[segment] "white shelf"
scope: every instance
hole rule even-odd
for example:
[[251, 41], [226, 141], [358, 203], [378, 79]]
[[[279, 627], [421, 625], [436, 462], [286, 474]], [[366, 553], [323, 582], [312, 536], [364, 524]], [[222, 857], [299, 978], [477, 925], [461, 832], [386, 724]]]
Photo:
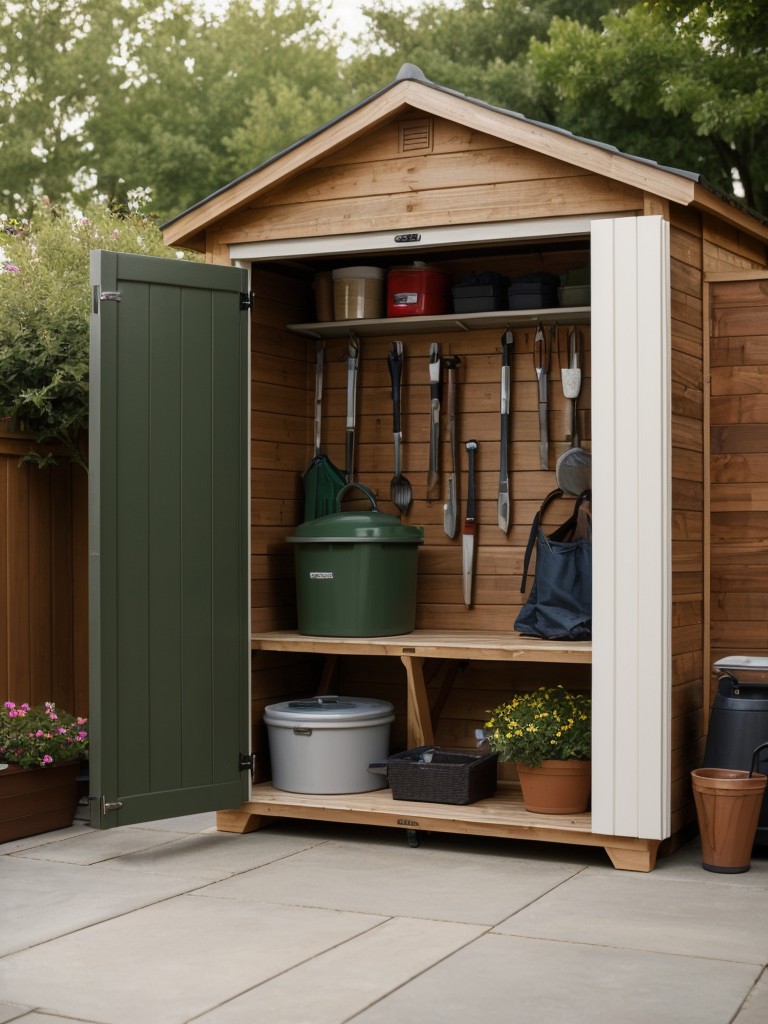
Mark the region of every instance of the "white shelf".
[[514, 310], [460, 314], [456, 313], [428, 316], [399, 317], [296, 324], [288, 324], [288, 329], [296, 333], [315, 338], [345, 337], [350, 331], [359, 336], [409, 335], [427, 331], [443, 333], [461, 331], [467, 332], [479, 330], [534, 326], [540, 321], [547, 324], [557, 322], [563, 325], [581, 325], [590, 323], [591, 307], [557, 307], [544, 309]]

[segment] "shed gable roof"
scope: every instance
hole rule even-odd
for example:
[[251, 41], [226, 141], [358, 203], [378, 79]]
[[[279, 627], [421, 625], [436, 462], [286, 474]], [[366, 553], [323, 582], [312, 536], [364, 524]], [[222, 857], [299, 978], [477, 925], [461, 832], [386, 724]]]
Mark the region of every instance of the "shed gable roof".
[[[236, 212], [260, 193], [285, 183], [315, 163], [366, 134], [379, 125], [408, 113], [441, 117], [516, 145], [533, 150], [672, 202], [689, 205], [703, 192], [699, 174], [657, 164], [653, 161], [620, 152], [613, 146], [576, 136], [566, 130], [527, 118], [521, 114], [491, 105], [429, 81], [415, 65], [404, 64], [396, 78], [382, 89], [257, 167], [226, 185], [163, 225], [167, 244], [193, 246], [207, 227]], [[739, 220], [751, 220], [748, 214], [740, 213]], [[724, 200], [717, 200], [718, 206], [728, 208]]]

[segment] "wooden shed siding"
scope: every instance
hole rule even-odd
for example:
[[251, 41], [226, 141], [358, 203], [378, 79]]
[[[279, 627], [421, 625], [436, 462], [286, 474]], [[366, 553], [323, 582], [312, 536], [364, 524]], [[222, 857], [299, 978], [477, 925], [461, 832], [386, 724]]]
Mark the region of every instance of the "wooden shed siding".
[[231, 226], [220, 233], [221, 240], [229, 244], [247, 241], [256, 242], [268, 239], [322, 236], [340, 233], [406, 229], [412, 226], [456, 225], [505, 220], [521, 220], [543, 215], [553, 217], [580, 214], [587, 205], [594, 214], [626, 213], [637, 210], [637, 191], [595, 176], [586, 175], [578, 178], [568, 178], [566, 188], [561, 177], [540, 181], [539, 186], [546, 201], [543, 211], [541, 197], [532, 196], [528, 183], [479, 184], [475, 187], [437, 189], [418, 193], [392, 194], [371, 199], [336, 199], [316, 204], [279, 204], [273, 196], [263, 209], [252, 212], [247, 226]]
[[673, 834], [695, 819], [689, 782], [690, 770], [700, 764], [703, 747], [703, 707], [704, 697], [703, 654], [705, 647], [704, 514], [703, 467], [704, 449], [703, 309], [702, 241], [699, 217], [673, 207], [670, 232], [672, 347], [672, 592], [672, 777], [671, 814]]
[[768, 645], [768, 586], [765, 581], [768, 558], [768, 407], [766, 396], [768, 377], [768, 279], [739, 282], [724, 282], [711, 284], [711, 447], [712, 506], [711, 511], [712, 571], [711, 581], [712, 660], [732, 654], [764, 654]]
[[215, 226], [218, 243], [256, 242], [267, 239], [315, 236], [451, 224], [468, 224], [546, 216], [565, 216], [589, 211], [596, 214], [623, 213], [643, 210], [643, 194], [637, 189], [534, 152], [436, 118], [434, 150], [424, 155], [398, 152], [397, 121], [393, 121], [295, 176], [287, 183], [267, 189], [245, 207]]
[[88, 715], [87, 619], [87, 478], [83, 470], [62, 457], [58, 465], [42, 469], [19, 460], [33, 446], [22, 437], [1, 435], [0, 440], [0, 660], [0, 699], [37, 704], [49, 698], [73, 713]]

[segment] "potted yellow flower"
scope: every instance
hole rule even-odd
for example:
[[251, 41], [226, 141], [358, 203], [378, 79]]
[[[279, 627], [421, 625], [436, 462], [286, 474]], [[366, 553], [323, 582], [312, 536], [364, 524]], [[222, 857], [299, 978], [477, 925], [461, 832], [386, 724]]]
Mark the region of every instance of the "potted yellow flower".
[[86, 720], [61, 710], [50, 700], [36, 707], [7, 701], [0, 708], [0, 843], [71, 825], [77, 804], [77, 778], [81, 771], [81, 761], [87, 757], [88, 739]]
[[591, 698], [585, 694], [570, 692], [561, 685], [517, 693], [508, 701], [494, 709], [485, 725], [484, 734], [491, 749], [499, 753], [499, 760], [514, 762], [520, 779], [526, 810], [542, 813], [578, 813], [587, 810], [591, 788]]

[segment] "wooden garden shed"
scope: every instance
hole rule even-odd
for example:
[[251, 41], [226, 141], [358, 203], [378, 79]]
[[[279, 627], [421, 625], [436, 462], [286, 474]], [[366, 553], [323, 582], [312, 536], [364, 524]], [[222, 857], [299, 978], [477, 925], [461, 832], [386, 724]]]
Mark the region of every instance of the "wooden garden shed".
[[[707, 187], [697, 175], [658, 165], [432, 84], [410, 64], [373, 96], [174, 219], [163, 228], [167, 243], [204, 251], [207, 263], [247, 273], [250, 368], [249, 396], [250, 715], [254, 783], [241, 802], [212, 788], [220, 828], [245, 832], [279, 816], [374, 823], [419, 831], [451, 831], [604, 846], [616, 867], [650, 871], [660, 842], [681, 837], [694, 820], [688, 773], [702, 761], [713, 656], [765, 650], [766, 615], [748, 643], [743, 581], [762, 559], [768, 531], [755, 512], [768, 504], [768, 455], [752, 459], [736, 499], [740, 457], [728, 448], [728, 437], [752, 438], [742, 450], [768, 453], [768, 413], [749, 405], [767, 370], [768, 226]], [[593, 792], [591, 813], [563, 818], [525, 813], [513, 785], [478, 806], [402, 805], [384, 791], [339, 797], [290, 794], [272, 788], [263, 710], [268, 704], [325, 691], [383, 697], [394, 703], [393, 749], [429, 742], [472, 749], [488, 711], [515, 689], [557, 682], [593, 693]], [[360, 344], [354, 477], [374, 491], [382, 511], [393, 512], [391, 399], [386, 354], [394, 339], [404, 343], [403, 472], [413, 484], [414, 501], [402, 521], [425, 528], [419, 563], [415, 633], [393, 638], [315, 638], [298, 634], [290, 536], [303, 518], [302, 474], [313, 458], [316, 350], [324, 346], [323, 448], [338, 467], [345, 464], [347, 356], [351, 336]], [[594, 544], [593, 640], [570, 643], [526, 639], [515, 632], [524, 552], [533, 515], [555, 483], [555, 460], [572, 442], [559, 371], [569, 331], [583, 339], [585, 375], [578, 406], [582, 443], [592, 454]], [[479, 271], [517, 275], [591, 269], [590, 305], [336, 322], [320, 319], [313, 286], [322, 273], [352, 265], [399, 266], [418, 260], [448, 271], [455, 283]], [[463, 441], [477, 439], [477, 560], [472, 607], [461, 598], [461, 541], [442, 530], [449, 439], [442, 429], [440, 497], [426, 498], [430, 421], [429, 352], [436, 341], [442, 356], [457, 356], [462, 516], [467, 464]], [[498, 528], [500, 338], [512, 331], [510, 459], [511, 524], [508, 533]], [[534, 337], [540, 324], [552, 340], [548, 469], [541, 469]], [[731, 311], [744, 309], [743, 297], [730, 298], [732, 278], [754, 298], [750, 342], [709, 311], [711, 289]], [[743, 567], [729, 573], [719, 560], [713, 538], [740, 546]], [[766, 606], [758, 571], [749, 588], [755, 610]], [[714, 615], [711, 585], [728, 589], [734, 592]], [[734, 423], [717, 434], [711, 423], [715, 406]], [[711, 397], [710, 380], [720, 382], [723, 399]], [[124, 798], [105, 795], [107, 809]]]

